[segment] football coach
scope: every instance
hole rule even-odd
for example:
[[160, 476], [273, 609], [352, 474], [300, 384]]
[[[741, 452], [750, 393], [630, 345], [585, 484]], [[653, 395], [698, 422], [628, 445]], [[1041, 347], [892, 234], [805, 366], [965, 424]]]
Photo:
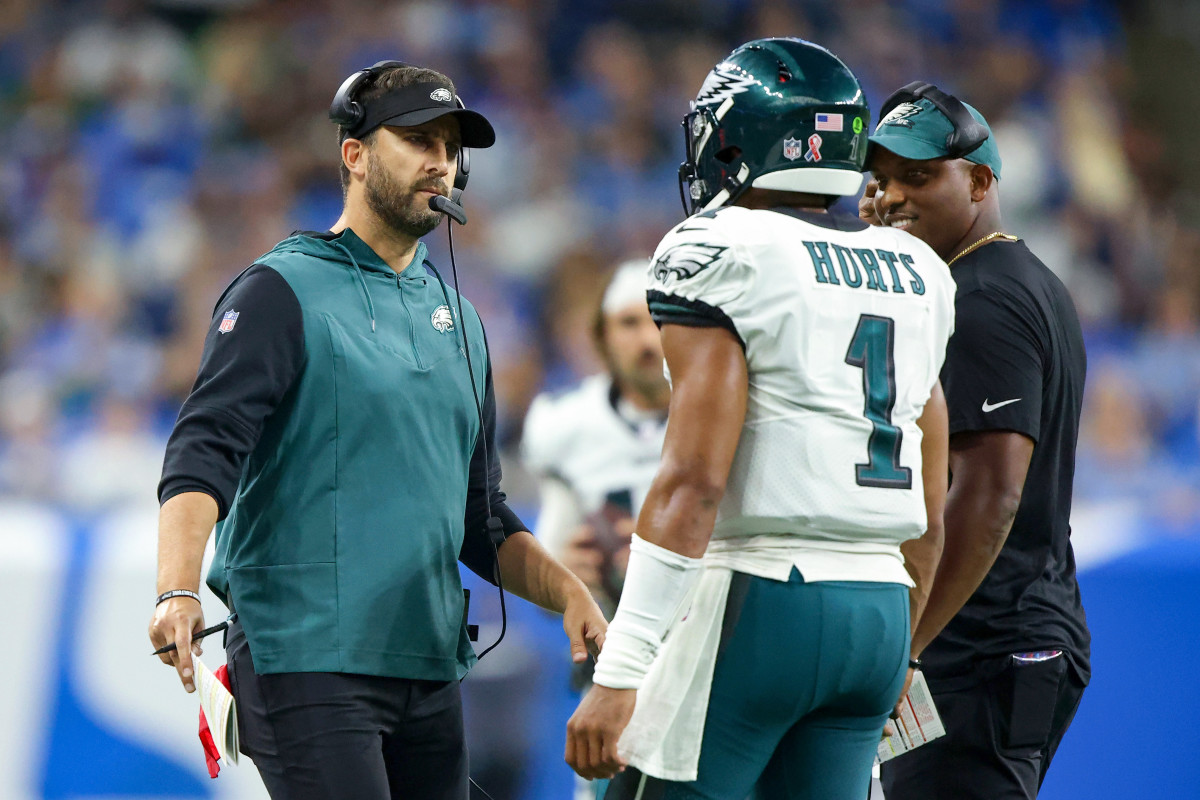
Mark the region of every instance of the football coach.
[[216, 524], [216, 547], [206, 582], [236, 615], [226, 640], [231, 688], [238, 704], [241, 752], [252, 758], [273, 798], [466, 799], [468, 778], [459, 683], [475, 660], [467, 632], [458, 561], [522, 597], [562, 615], [576, 662], [602, 645], [606, 623], [585, 585], [544, 551], [505, 503], [495, 442], [496, 407], [484, 329], [474, 308], [448, 287], [428, 259], [422, 237], [435, 229], [465, 182], [464, 148], [487, 148], [496, 138], [486, 118], [464, 107], [449, 77], [398, 62], [383, 62], [348, 77], [335, 97], [330, 117], [339, 125], [344, 212], [328, 232], [295, 232], [235, 278], [216, 304], [196, 381], [168, 441], [159, 495], [158, 601], [149, 630], [153, 646], [178, 645], [162, 659], [174, 665], [187, 691], [194, 691], [193, 633], [205, 627], [198, 593], [204, 545]]

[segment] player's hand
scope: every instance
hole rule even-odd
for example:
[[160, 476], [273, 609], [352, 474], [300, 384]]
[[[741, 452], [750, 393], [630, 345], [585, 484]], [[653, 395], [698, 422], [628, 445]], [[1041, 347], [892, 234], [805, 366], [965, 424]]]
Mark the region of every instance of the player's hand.
[[586, 586], [578, 585], [578, 590], [570, 593], [563, 614], [563, 628], [570, 642], [571, 655], [573, 663], [583, 663], [589, 656], [596, 658], [603, 646], [608, 623]]
[[899, 719], [901, 708], [905, 702], [913, 680], [915, 672], [913, 668], [909, 667], [897, 702], [890, 717], [885, 723], [882, 736], [886, 737], [896, 734], [896, 726], [894, 721]]
[[585, 523], [577, 528], [568, 541], [560, 559], [563, 564], [595, 592], [602, 590], [605, 555], [597, 540], [593, 527]]
[[155, 650], [173, 642], [177, 645], [176, 649], [158, 656], [163, 663], [174, 666], [186, 691], [190, 693], [195, 691], [194, 666], [192, 660], [193, 655], [199, 655], [203, 652], [200, 643], [191, 641], [193, 633], [204, 628], [204, 618], [201, 604], [192, 598], [179, 596], [168, 599], [157, 606], [149, 627], [149, 637]]
[[616, 689], [595, 685], [586, 695], [568, 722], [565, 755], [565, 759], [575, 772], [585, 779], [610, 778], [625, 769], [627, 763], [618, 755], [617, 744], [633, 713], [636, 702], [636, 689]]
[[874, 226], [881, 226], [882, 222], [877, 213], [875, 205], [875, 198], [878, 191], [878, 183], [874, 178], [870, 178], [865, 186], [863, 196], [859, 199], [858, 206], [858, 216], [863, 220]]

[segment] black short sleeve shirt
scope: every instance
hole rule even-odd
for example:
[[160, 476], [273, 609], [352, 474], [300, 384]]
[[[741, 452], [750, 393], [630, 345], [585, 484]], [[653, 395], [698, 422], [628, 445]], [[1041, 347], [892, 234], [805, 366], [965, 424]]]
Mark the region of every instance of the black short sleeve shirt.
[[941, 376], [948, 403], [950, 435], [974, 431], [1014, 431], [1029, 437], [1035, 444], [1018, 511], [1004, 548], [978, 590], [924, 654], [931, 668], [960, 668], [975, 657], [1054, 648], [1064, 649], [1085, 679], [1089, 671], [1090, 639], [1077, 582], [1069, 526], [1076, 445], [1086, 366], [1082, 334], [1073, 302], [1060, 280], [1021, 242], [996, 242], [972, 252], [955, 263], [952, 273], [956, 281], [956, 323]]
[[960, 289], [956, 298], [956, 330], [949, 343], [943, 376], [950, 416], [950, 432], [1008, 430], [1019, 432], [1038, 442], [1041, 430], [1044, 350], [1037, 330], [1012, 300], [985, 290], [964, 292]]

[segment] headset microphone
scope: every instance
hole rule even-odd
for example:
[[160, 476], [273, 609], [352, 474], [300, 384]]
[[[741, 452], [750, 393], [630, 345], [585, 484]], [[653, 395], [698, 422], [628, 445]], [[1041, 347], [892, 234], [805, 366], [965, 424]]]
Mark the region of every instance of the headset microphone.
[[[430, 209], [443, 214], [462, 225], [467, 224], [467, 217], [461, 202], [462, 196], [469, 178], [471, 162], [469, 148], [464, 147], [459, 149], [456, 159], [457, 168], [449, 198], [439, 195], [430, 198], [428, 205]], [[461, 98], [456, 96], [455, 99], [460, 108], [465, 108]], [[451, 258], [453, 258], [452, 238], [451, 240]], [[457, 289], [457, 280], [455, 284]]]
[[[484, 496], [487, 519], [485, 525], [487, 536], [493, 552], [493, 577], [498, 589], [501, 614], [501, 630], [496, 640], [477, 655], [481, 660], [502, 641], [507, 629], [507, 616], [504, 590], [498, 555], [498, 549], [505, 539], [503, 523], [492, 511], [491, 500], [492, 487], [488, 477]], [[480, 438], [486, 475], [490, 460], [483, 407], [476, 387], [468, 338], [464, 327], [462, 334], [463, 353], [467, 364], [469, 379], [480, 425]], [[429, 207], [454, 219], [464, 225], [467, 217], [460, 204], [448, 198], [438, 195], [430, 198]], [[459, 290], [454, 251], [452, 225], [447, 225], [447, 232], [452, 274], [457, 301], [458, 319], [463, 320], [462, 296]], [[460, 164], [466, 166], [456, 178], [452, 196], [460, 199], [470, 161], [465, 157], [467, 152], [464, 148], [460, 153]], [[448, 306], [450, 302], [445, 283], [431, 263], [427, 262], [438, 279]]]
[[430, 209], [443, 214], [452, 219], [461, 225], [467, 224], [467, 217], [464, 209], [461, 205], [442, 195], [435, 195], [429, 199], [428, 205]]

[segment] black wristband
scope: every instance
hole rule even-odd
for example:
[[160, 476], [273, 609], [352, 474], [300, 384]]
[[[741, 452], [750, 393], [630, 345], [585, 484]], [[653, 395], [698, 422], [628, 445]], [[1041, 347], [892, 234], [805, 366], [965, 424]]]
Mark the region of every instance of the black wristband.
[[201, 598], [198, 593], [182, 589], [178, 589], [162, 593], [156, 599], [156, 606], [169, 599], [176, 597], [189, 597], [201, 603]]
[[919, 669], [923, 666], [923, 662], [918, 658], [910, 658], [908, 664], [909, 668], [915, 670]]

